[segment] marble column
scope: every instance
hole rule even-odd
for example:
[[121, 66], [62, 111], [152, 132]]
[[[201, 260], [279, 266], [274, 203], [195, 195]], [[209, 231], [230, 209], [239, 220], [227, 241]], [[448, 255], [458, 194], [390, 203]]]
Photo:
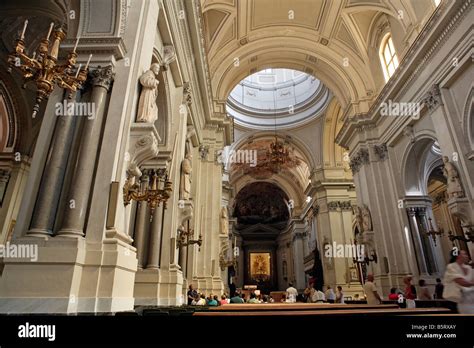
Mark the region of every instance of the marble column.
[[135, 226], [135, 232], [134, 236], [135, 246], [137, 249], [138, 268], [142, 269], [145, 264], [145, 244], [146, 224], [148, 223], [147, 218], [148, 203], [144, 201], [140, 201], [142, 202], [138, 202], [137, 214]]
[[[159, 269], [159, 263], [160, 257], [161, 241], [162, 227], [163, 221], [164, 209], [162, 203], [160, 206], [156, 208], [154, 213], [153, 220], [151, 226], [149, 243], [148, 258], [147, 268], [154, 269]], [[166, 244], [165, 247], [169, 247]]]
[[110, 88], [114, 75], [112, 65], [101, 69], [97, 69], [92, 72], [92, 94], [89, 102], [95, 111], [93, 117], [86, 120], [82, 132], [81, 141], [72, 179], [67, 202], [75, 201], [73, 208], [67, 205], [61, 230], [58, 233], [58, 235], [71, 237], [80, 237], [84, 236], [84, 227], [94, 172], [101, 135], [103, 120], [105, 114], [107, 94]]
[[[57, 120], [43, 174], [38, 193], [35, 207], [27, 236], [41, 237], [46, 238], [53, 235], [53, 228], [57, 211], [67, 164], [74, 134], [77, 118], [75, 115], [71, 116], [55, 115], [59, 116]], [[76, 93], [76, 100], [80, 99], [80, 93]]]
[[416, 208], [409, 208], [408, 213], [410, 218], [411, 226], [411, 230], [416, 258], [418, 262], [419, 273], [427, 273], [426, 259], [424, 253], [420, 236], [420, 232], [419, 230], [418, 223], [416, 215]]

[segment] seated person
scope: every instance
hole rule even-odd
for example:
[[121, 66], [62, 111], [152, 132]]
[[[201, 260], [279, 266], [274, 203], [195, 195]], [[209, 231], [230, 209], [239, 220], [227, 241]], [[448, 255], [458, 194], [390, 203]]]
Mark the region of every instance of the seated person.
[[235, 294], [235, 296], [230, 299], [230, 303], [232, 304], [233, 303], [244, 303], [244, 301], [240, 295], [240, 292], [236, 291]]
[[221, 296], [220, 305], [224, 305], [229, 303], [229, 302], [225, 294], [224, 294]]
[[192, 304], [193, 305], [200, 306], [204, 306], [206, 305], [206, 301], [205, 296], [204, 294], [196, 295], [195, 299]]
[[390, 291], [390, 295], [389, 293], [388, 298], [389, 300], [393, 300], [397, 301], [399, 297], [399, 294], [396, 293], [396, 288], [391, 288]]
[[207, 301], [207, 305], [210, 306], [218, 306], [218, 303], [213, 295], [211, 294], [208, 299]]
[[250, 296], [250, 300], [247, 302], [251, 304], [256, 304], [260, 303], [259, 301], [256, 297], [255, 293], [251, 293]]

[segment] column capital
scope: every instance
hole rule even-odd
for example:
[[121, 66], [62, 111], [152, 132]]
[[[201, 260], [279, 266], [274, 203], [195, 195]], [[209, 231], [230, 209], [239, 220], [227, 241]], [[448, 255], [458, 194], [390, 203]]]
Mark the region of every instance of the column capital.
[[388, 156], [388, 151], [387, 144], [385, 143], [381, 143], [383, 144], [375, 145], [373, 146], [373, 150], [379, 161], [384, 161]]
[[428, 110], [430, 114], [436, 110], [439, 105], [443, 105], [440, 89], [438, 84], [435, 84], [431, 86], [431, 87], [422, 99], [422, 101], [428, 108]]
[[105, 88], [108, 92], [114, 79], [115, 73], [113, 69], [112, 65], [110, 65], [102, 68], [100, 66], [96, 69], [91, 72], [92, 80], [91, 78], [91, 83], [93, 87], [99, 86]]
[[361, 148], [355, 155], [354, 154], [350, 160], [350, 161], [349, 165], [353, 173], [354, 174], [358, 172], [361, 166], [369, 163], [369, 153], [368, 149], [364, 148]]

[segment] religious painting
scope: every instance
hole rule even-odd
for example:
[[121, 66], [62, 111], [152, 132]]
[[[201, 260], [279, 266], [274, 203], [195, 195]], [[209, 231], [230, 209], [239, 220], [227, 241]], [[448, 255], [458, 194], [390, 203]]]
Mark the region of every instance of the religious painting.
[[250, 275], [251, 279], [258, 281], [266, 281], [270, 279], [271, 275], [271, 257], [270, 253], [266, 252], [267, 253], [250, 253]]
[[288, 220], [290, 215], [288, 204], [288, 199], [285, 193], [277, 186], [273, 184], [265, 182], [256, 182], [248, 185], [240, 191], [236, 198], [233, 216], [238, 219], [238, 223], [243, 225], [262, 224], [276, 224], [281, 223], [285, 224]]

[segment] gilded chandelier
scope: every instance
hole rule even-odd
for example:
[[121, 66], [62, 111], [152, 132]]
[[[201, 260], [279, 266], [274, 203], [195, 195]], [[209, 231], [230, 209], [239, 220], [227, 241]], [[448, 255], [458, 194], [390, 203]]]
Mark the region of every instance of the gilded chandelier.
[[145, 170], [138, 183], [135, 180], [135, 176], [128, 177], [123, 188], [123, 197], [125, 206], [130, 204], [131, 200], [147, 202], [150, 210], [150, 221], [152, 221], [155, 209], [163, 202], [164, 207], [166, 210], [166, 203], [169, 198], [172, 191], [172, 183], [168, 180], [168, 176], [165, 169], [160, 169], [156, 170]]
[[[58, 64], [59, 47], [61, 42], [66, 36], [65, 32], [60, 27], [53, 32], [54, 23], [51, 23], [48, 33], [30, 57], [25, 52], [25, 34], [28, 23], [26, 19], [20, 38], [16, 40], [15, 47], [15, 51], [8, 56], [9, 70], [10, 73], [14, 67], [22, 73], [24, 80], [23, 89], [30, 82], [35, 82], [37, 90], [36, 101], [33, 111], [33, 117], [35, 117], [39, 110], [41, 102], [49, 97], [54, 89], [56, 83], [59, 87], [69, 91], [68, 98], [72, 98], [72, 93], [78, 90], [87, 78], [89, 63], [92, 55], [90, 55], [87, 64], [83, 69], [75, 67], [77, 56], [76, 49], [78, 44], [79, 38], [78, 38], [74, 47], [73, 51], [69, 53], [65, 64]], [[51, 35], [53, 41], [50, 48], [50, 39]]]
[[289, 151], [282, 142], [278, 141], [277, 137], [275, 135], [275, 141], [270, 144], [267, 154], [268, 163], [271, 169], [275, 172], [279, 172], [282, 166], [288, 165], [291, 161]]

